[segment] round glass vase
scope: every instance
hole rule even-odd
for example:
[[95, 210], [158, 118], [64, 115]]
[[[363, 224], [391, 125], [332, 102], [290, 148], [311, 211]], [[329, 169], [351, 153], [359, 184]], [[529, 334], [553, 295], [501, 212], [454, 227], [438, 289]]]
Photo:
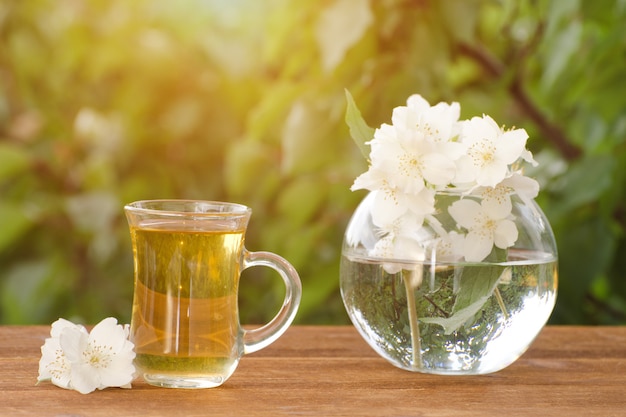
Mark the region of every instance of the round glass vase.
[[505, 249], [494, 248], [482, 262], [467, 262], [450, 257], [450, 248], [441, 237], [462, 231], [447, 210], [450, 203], [461, 198], [481, 201], [480, 197], [444, 192], [436, 194], [436, 214], [427, 217], [423, 224], [409, 233], [424, 249], [419, 260], [384, 258], [371, 256], [382, 232], [374, 225], [371, 214], [375, 196], [373, 191], [363, 200], [354, 213], [345, 232], [340, 270], [341, 296], [350, 319], [365, 341], [380, 355], [394, 365], [405, 370], [427, 373], [456, 375], [492, 373], [508, 366], [523, 354], [547, 322], [556, 301], [557, 281], [557, 248], [549, 222], [534, 200], [511, 195], [512, 210], [508, 218], [515, 223], [518, 235], [514, 245]]

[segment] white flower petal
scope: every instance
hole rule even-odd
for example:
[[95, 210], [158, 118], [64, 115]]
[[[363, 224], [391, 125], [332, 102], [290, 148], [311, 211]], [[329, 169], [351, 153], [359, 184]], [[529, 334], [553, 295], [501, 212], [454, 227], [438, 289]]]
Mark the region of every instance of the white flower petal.
[[509, 216], [512, 210], [512, 206], [511, 199], [508, 193], [508, 188], [500, 185], [494, 187], [488, 187], [483, 190], [482, 195], [483, 198], [481, 204], [484, 211], [491, 219], [503, 219], [508, 216]]
[[73, 389], [71, 385], [70, 372], [71, 368], [68, 368], [67, 370], [52, 377], [50, 380], [51, 383], [56, 386], [65, 389]]
[[121, 387], [130, 383], [134, 379], [135, 367], [131, 364], [135, 355], [128, 354], [121, 356], [117, 355], [108, 367], [104, 368], [99, 371], [100, 383], [100, 387]]
[[424, 179], [425, 179], [430, 183], [434, 185], [445, 185], [450, 183], [454, 178], [456, 174], [456, 164], [450, 159], [442, 154], [432, 153], [424, 156], [422, 162], [424, 166], [422, 170]]
[[452, 181], [452, 183], [458, 186], [462, 186], [464, 188], [468, 188], [469, 185], [475, 183], [476, 174], [477, 170], [470, 157], [464, 154], [455, 161], [456, 167], [455, 177]]
[[495, 156], [505, 164], [511, 164], [519, 159], [525, 151], [525, 147], [528, 135], [524, 129], [518, 129], [505, 132], [498, 138]]
[[521, 156], [522, 159], [529, 163], [534, 167], [538, 166], [538, 163], [534, 158], [531, 152], [530, 151], [525, 149], [522, 153]]
[[407, 107], [411, 109], [414, 112], [421, 113], [429, 110], [431, 106], [427, 100], [419, 94], [411, 94], [407, 99]]
[[83, 326], [75, 324], [63, 318], [60, 318], [51, 324], [51, 336], [54, 338], [58, 338], [63, 330], [68, 327], [79, 329], [81, 331], [87, 334], [87, 330]]
[[385, 176], [386, 175], [375, 167], [370, 167], [370, 169], [356, 178], [354, 183], [351, 188], [352, 191], [363, 189], [370, 190], [375, 190], [383, 187], [385, 183], [384, 180]]
[[439, 138], [447, 141], [457, 134], [460, 127], [458, 124], [458, 120], [460, 116], [460, 104], [457, 102], [453, 102], [449, 104], [444, 102], [440, 102], [428, 110], [427, 119], [428, 117], [429, 122], [434, 129], [439, 132]]
[[436, 241], [429, 250], [435, 251], [434, 259], [438, 262], [455, 262], [463, 257], [465, 235], [452, 231], [447, 234], [444, 230], [440, 240]]
[[84, 395], [92, 392], [99, 388], [100, 388], [100, 378], [98, 372], [94, 372], [92, 367], [86, 363], [76, 363], [72, 365], [71, 376], [71, 387]]
[[393, 258], [396, 259], [414, 262], [421, 262], [425, 260], [425, 255], [424, 248], [420, 245], [418, 241], [414, 239], [401, 236], [397, 236], [394, 242], [393, 249]]
[[481, 186], [494, 187], [499, 183], [506, 177], [508, 169], [507, 165], [499, 160], [493, 160], [492, 162], [484, 164], [478, 171], [476, 178], [476, 183]]
[[38, 382], [50, 380], [53, 384], [66, 389], [70, 389], [70, 364], [67, 360], [60, 346], [58, 338], [47, 338], [41, 349], [42, 355], [39, 364], [39, 369]]
[[399, 217], [407, 212], [408, 208], [397, 199], [396, 193], [391, 192], [388, 190], [381, 190], [376, 194], [372, 208], [372, 220], [375, 225], [381, 227], [387, 227], [387, 225], [391, 224]]
[[511, 177], [505, 179], [502, 182], [503, 185], [511, 188], [518, 194], [530, 199], [537, 197], [540, 187], [538, 182], [532, 178], [523, 175], [517, 172], [514, 172]]
[[438, 145], [438, 151], [444, 154], [453, 161], [457, 161], [461, 157], [464, 155], [467, 150], [467, 146], [465, 144], [458, 142], [447, 142], [447, 141]]
[[388, 259], [392, 259], [398, 262], [388, 262], [383, 264], [383, 267], [387, 273], [394, 274], [399, 272], [404, 269], [412, 269], [415, 262], [421, 262], [425, 259], [424, 250], [420, 244], [414, 239], [391, 233], [380, 239], [375, 246], [369, 253], [369, 255], [377, 258]]
[[448, 211], [455, 221], [461, 226], [469, 230], [475, 227], [477, 223], [484, 215], [481, 205], [476, 201], [469, 199], [461, 199], [456, 201], [449, 206]]
[[487, 115], [482, 117], [474, 117], [462, 123], [462, 141], [467, 141], [471, 144], [477, 141], [486, 139], [491, 140], [495, 139], [500, 133], [500, 129], [493, 119]]
[[393, 141], [397, 140], [397, 129], [392, 125], [386, 124], [384, 123], [374, 131], [374, 138], [369, 143], [372, 149], [372, 152], [384, 152], [385, 144], [386, 142]]
[[373, 257], [378, 258], [391, 258], [394, 237], [393, 233], [390, 233], [385, 236], [379, 239], [374, 246], [369, 252], [368, 254]]
[[398, 106], [392, 110], [392, 116], [391, 120], [393, 125], [404, 129], [409, 129], [414, 128], [424, 113], [430, 109], [430, 105], [420, 94], [415, 94], [408, 97], [406, 106]]
[[518, 237], [518, 231], [516, 226], [514, 222], [505, 218], [504, 220], [499, 221], [494, 232], [494, 242], [496, 246], [502, 249], [505, 249], [514, 245]]
[[60, 345], [68, 361], [73, 364], [80, 361], [84, 350], [88, 342], [88, 333], [84, 332], [80, 329], [76, 327], [65, 327], [60, 335], [59, 340]]
[[42, 356], [39, 363], [39, 380], [44, 380], [52, 378], [49, 371], [49, 365], [54, 362], [57, 356], [57, 352], [61, 351], [58, 338], [47, 338], [41, 348]]
[[419, 193], [413, 194], [404, 194], [399, 197], [401, 204], [406, 206], [411, 212], [420, 217], [423, 222], [423, 217], [434, 212], [435, 196], [432, 190], [424, 188]]
[[481, 262], [490, 254], [493, 248], [493, 240], [492, 235], [488, 235], [480, 232], [481, 231], [470, 231], [467, 235], [464, 242], [464, 248], [463, 253], [467, 262]]
[[101, 346], [109, 348], [112, 353], [116, 353], [120, 351], [126, 342], [126, 337], [123, 326], [117, 324], [117, 319], [110, 317], [103, 320], [93, 328], [89, 336], [89, 342], [95, 345]]
[[411, 111], [408, 107], [404, 106], [400, 106], [393, 109], [391, 118], [393, 126], [405, 129], [408, 129], [415, 125], [416, 121], [416, 117], [415, 113]]

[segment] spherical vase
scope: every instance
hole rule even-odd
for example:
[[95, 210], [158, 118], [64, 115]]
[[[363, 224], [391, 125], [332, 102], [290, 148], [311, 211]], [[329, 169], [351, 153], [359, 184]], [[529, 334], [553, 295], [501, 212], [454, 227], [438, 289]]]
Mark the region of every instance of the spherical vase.
[[[365, 341], [381, 356], [395, 366], [410, 371], [438, 374], [484, 374], [498, 371], [511, 364], [524, 353], [547, 322], [555, 304], [557, 288], [557, 252], [555, 240], [547, 218], [533, 199], [523, 198], [514, 193], [504, 196], [510, 200], [510, 213], [504, 221], [509, 229], [515, 243], [503, 245], [496, 220], [484, 222], [484, 229], [468, 230], [460, 225], [449, 208], [457, 201], [466, 201], [463, 206], [484, 207], [483, 196], [467, 193], [446, 191], [435, 194], [435, 211], [419, 222], [399, 220], [402, 238], [393, 237], [386, 243], [401, 247], [402, 258], [391, 258], [380, 245], [389, 231], [376, 225], [372, 215], [376, 200], [376, 192], [369, 193], [355, 211], [345, 232], [340, 270], [341, 296], [350, 319]], [[466, 254], [476, 252], [483, 243], [484, 231], [494, 231], [495, 243], [487, 256], [479, 262]]]

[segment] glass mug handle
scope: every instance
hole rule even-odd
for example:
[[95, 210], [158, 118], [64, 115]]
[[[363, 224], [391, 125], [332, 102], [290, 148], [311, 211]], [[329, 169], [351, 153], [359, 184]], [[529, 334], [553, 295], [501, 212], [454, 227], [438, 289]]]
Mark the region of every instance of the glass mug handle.
[[260, 328], [243, 331], [244, 354], [253, 353], [268, 346], [281, 336], [287, 329], [295, 317], [300, 303], [302, 292], [302, 288], [299, 276], [295, 269], [290, 263], [280, 256], [270, 252], [261, 251], [257, 252], [250, 252], [244, 249], [243, 256], [243, 264], [242, 271], [253, 266], [263, 266], [271, 268], [278, 272], [284, 282], [286, 289], [284, 301], [279, 311], [270, 322]]

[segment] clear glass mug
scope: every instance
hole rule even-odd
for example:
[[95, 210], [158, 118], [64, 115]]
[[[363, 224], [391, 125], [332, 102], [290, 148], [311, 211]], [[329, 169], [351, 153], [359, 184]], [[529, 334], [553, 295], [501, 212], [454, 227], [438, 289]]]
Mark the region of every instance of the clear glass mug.
[[[262, 349], [280, 337], [293, 321], [301, 299], [301, 283], [296, 270], [284, 258], [269, 252], [248, 252], [243, 244], [251, 209], [243, 205], [223, 202], [184, 200], [149, 200], [132, 203], [124, 206], [132, 241], [134, 264], [134, 293], [130, 337], [135, 345], [136, 354], [135, 365], [146, 382], [156, 386], [179, 388], [207, 388], [219, 386], [231, 376], [243, 355]], [[266, 326], [246, 331], [240, 327], [238, 308], [238, 289], [240, 274], [244, 269], [255, 266], [265, 266], [276, 270], [282, 278], [286, 287], [284, 302], [276, 316]]]

